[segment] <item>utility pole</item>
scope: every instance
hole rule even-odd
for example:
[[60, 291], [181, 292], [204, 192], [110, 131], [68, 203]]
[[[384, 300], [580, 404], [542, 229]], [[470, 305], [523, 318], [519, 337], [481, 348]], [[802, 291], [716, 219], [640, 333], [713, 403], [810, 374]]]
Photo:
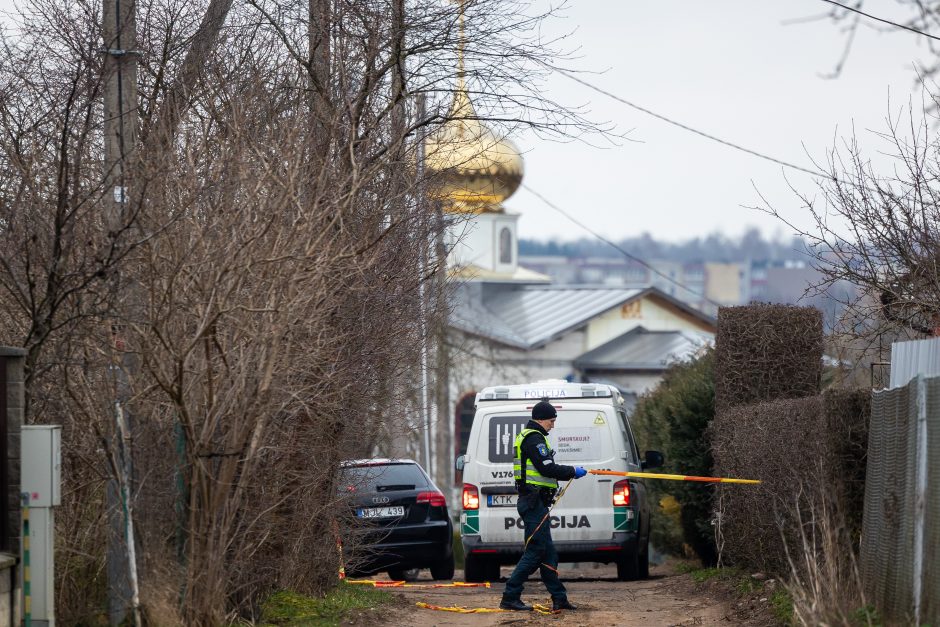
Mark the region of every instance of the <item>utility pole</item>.
[[[421, 343], [420, 368], [421, 373], [419, 410], [423, 447], [423, 461], [425, 469], [436, 482], [437, 478], [433, 472], [431, 440], [431, 427], [432, 419], [429, 367], [431, 335], [429, 329], [427, 288], [425, 279], [429, 262], [426, 245], [422, 242], [419, 263], [420, 282], [418, 286], [418, 300]], [[416, 195], [419, 212], [426, 212], [428, 201], [425, 179], [425, 144], [422, 137], [417, 144]], [[423, 121], [426, 114], [426, 95], [420, 92], [417, 96], [417, 119]], [[422, 237], [426, 236], [422, 229]]]
[[104, 93], [104, 115], [105, 189], [111, 193], [105, 202], [107, 225], [112, 237], [117, 237], [127, 226], [127, 194], [129, 157], [136, 145], [138, 120], [136, 27], [136, 0], [106, 0], [103, 5], [104, 69], [105, 88]]
[[[112, 358], [109, 368], [115, 393], [112, 406], [115, 424], [115, 458], [112, 466], [117, 478], [110, 480], [107, 488], [108, 536], [107, 558], [109, 621], [112, 626], [125, 623], [127, 609], [132, 608], [134, 625], [141, 626], [139, 591], [136, 563], [136, 544], [133, 525], [134, 475], [131, 453], [134, 437], [134, 422], [127, 405], [130, 394], [129, 378], [136, 366], [126, 349], [123, 317], [133, 310], [133, 290], [127, 288], [119, 274], [113, 277], [115, 312], [111, 319]], [[138, 113], [136, 27], [136, 0], [104, 0], [102, 22], [104, 65], [104, 197], [103, 207], [107, 228], [114, 247], [120, 247], [133, 220], [129, 210], [129, 167], [137, 139]]]

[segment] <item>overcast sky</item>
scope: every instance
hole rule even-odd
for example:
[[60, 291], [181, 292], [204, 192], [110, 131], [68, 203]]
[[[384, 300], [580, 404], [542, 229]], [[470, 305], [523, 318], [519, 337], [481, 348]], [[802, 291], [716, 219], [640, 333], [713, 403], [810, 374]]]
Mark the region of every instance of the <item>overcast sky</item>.
[[[861, 28], [840, 79], [825, 80], [841, 57], [845, 39], [837, 26], [826, 20], [789, 25], [785, 22], [826, 13], [831, 6], [819, 0], [571, 0], [566, 20], [553, 22], [559, 32], [576, 29], [569, 41], [581, 51], [575, 67], [608, 73], [586, 79], [627, 100], [708, 133], [789, 162], [811, 166], [810, 156], [822, 162], [835, 139], [855, 132], [867, 135], [866, 129], [884, 130], [890, 96], [894, 112], [911, 99], [914, 81], [913, 60], [927, 55], [925, 42], [915, 34]], [[611, 121], [640, 143], [624, 143], [617, 148], [600, 149], [577, 143], [559, 144], [540, 140], [531, 133], [519, 133], [513, 138], [525, 153], [525, 184], [611, 238], [627, 237], [647, 232], [659, 239], [682, 240], [718, 231], [735, 237], [752, 224], [768, 235], [792, 233], [775, 219], [746, 207], [760, 203], [758, 189], [788, 218], [801, 225], [810, 225], [809, 215], [788, 188], [781, 167], [673, 127], [592, 91], [560, 75], [549, 82], [550, 96], [575, 104], [588, 103], [594, 119]], [[511, 211], [521, 213], [519, 237], [568, 240], [588, 235], [522, 188], [506, 204]], [[865, 10], [889, 19], [904, 15], [894, 0], [865, 3]], [[788, 170], [789, 181], [801, 189], [812, 190], [811, 176]]]
[[[584, 78], [620, 97], [705, 132], [789, 162], [811, 166], [811, 157], [824, 163], [826, 149], [854, 130], [874, 149], [866, 129], [884, 130], [887, 113], [915, 99], [913, 61], [928, 54], [921, 37], [902, 31], [885, 32], [862, 27], [840, 78], [826, 79], [839, 60], [846, 40], [838, 27], [827, 21], [785, 24], [828, 11], [830, 5], [818, 0], [570, 0], [564, 17], [546, 24], [556, 35], [573, 31], [566, 44], [580, 57], [568, 65], [605, 74]], [[789, 235], [790, 231], [777, 220], [747, 207], [760, 203], [759, 191], [796, 225], [810, 226], [808, 213], [788, 188], [781, 167], [671, 126], [558, 75], [547, 84], [548, 95], [572, 105], [587, 105], [593, 120], [613, 123], [634, 141], [603, 149], [584, 144], [543, 141], [530, 132], [521, 131], [512, 137], [525, 154], [525, 184], [609, 237], [623, 238], [648, 232], [658, 239], [678, 241], [719, 231], [735, 237], [749, 226], [757, 226], [767, 235]], [[523, 188], [506, 202], [508, 210], [521, 214], [519, 235], [524, 238], [570, 240], [589, 235]], [[903, 17], [903, 9], [893, 0], [866, 3], [865, 9], [889, 20]], [[812, 190], [812, 177], [788, 170], [789, 181], [802, 190]], [[12, 7], [12, 0], [0, 0], [0, 10]]]

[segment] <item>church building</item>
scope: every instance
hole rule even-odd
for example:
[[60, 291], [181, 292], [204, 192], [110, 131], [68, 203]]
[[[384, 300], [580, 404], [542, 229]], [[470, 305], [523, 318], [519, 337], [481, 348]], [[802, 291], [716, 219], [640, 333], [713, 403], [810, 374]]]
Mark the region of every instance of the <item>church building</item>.
[[[439, 179], [438, 193], [446, 213], [450, 313], [446, 337], [447, 366], [436, 373], [447, 380], [439, 382], [439, 429], [447, 419], [448, 439], [454, 444], [450, 456], [439, 452], [438, 459], [452, 458], [464, 452], [473, 416], [474, 393], [486, 386], [522, 383], [545, 379], [613, 383], [632, 399], [655, 386], [670, 363], [689, 357], [713, 341], [717, 323], [712, 317], [654, 287], [640, 289], [600, 286], [554, 286], [548, 277], [518, 265], [518, 214], [507, 211], [504, 203], [522, 183], [524, 161], [515, 145], [478, 119], [460, 72], [449, 119], [426, 143], [426, 168]], [[443, 486], [452, 467], [434, 472]]]

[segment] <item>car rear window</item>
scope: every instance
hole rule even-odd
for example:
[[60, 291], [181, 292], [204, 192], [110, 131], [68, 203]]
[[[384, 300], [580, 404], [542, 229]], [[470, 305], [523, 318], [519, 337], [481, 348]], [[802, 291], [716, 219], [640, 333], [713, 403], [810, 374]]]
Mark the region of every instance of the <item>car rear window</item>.
[[388, 491], [422, 489], [430, 487], [427, 478], [416, 464], [377, 464], [363, 466], [345, 467], [341, 469], [338, 488], [342, 492], [381, 492]]

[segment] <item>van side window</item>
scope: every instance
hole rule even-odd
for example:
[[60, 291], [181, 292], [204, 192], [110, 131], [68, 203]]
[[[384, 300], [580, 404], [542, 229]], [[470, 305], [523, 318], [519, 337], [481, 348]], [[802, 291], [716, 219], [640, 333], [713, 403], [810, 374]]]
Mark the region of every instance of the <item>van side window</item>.
[[622, 410], [618, 410], [617, 412], [620, 419], [621, 425], [626, 437], [626, 440], [630, 455], [632, 456], [632, 462], [638, 464], [640, 459], [639, 454], [633, 433], [625, 414]]

